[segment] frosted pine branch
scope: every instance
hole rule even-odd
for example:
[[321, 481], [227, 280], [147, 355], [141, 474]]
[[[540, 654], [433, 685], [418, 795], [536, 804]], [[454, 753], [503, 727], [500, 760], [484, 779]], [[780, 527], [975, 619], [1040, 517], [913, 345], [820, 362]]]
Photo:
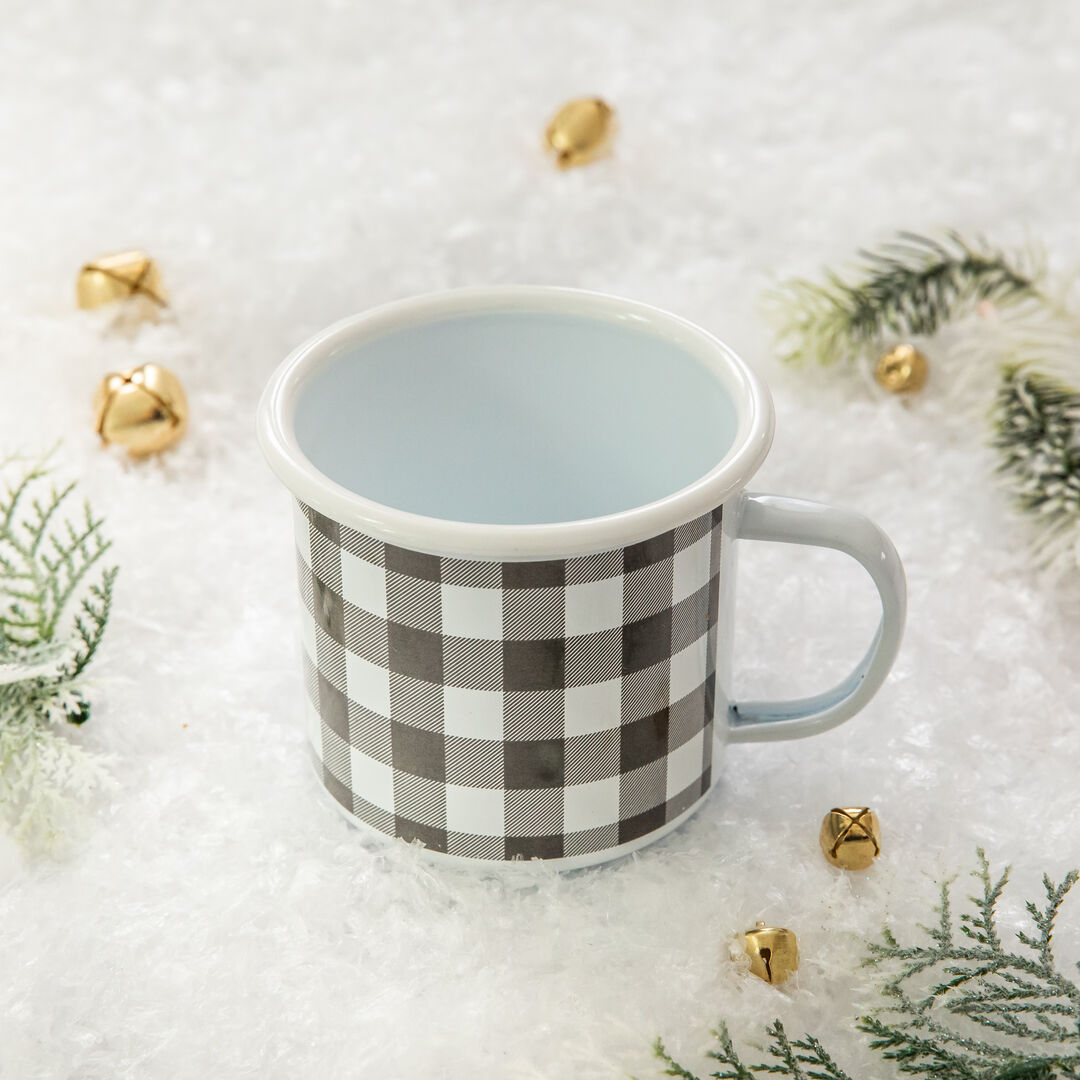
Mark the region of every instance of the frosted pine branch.
[[793, 280], [768, 297], [785, 360], [826, 365], [857, 359], [886, 338], [929, 337], [985, 300], [1001, 308], [1036, 295], [1041, 271], [1027, 266], [1035, 261], [1032, 256], [1014, 260], [982, 243], [971, 243], [951, 231], [940, 240], [902, 231], [895, 241], [883, 245], [876, 251], [861, 251], [862, 263], [848, 278], [827, 270], [823, 281]]
[[1021, 510], [1037, 519], [1041, 532], [1036, 548], [1036, 557], [1058, 575], [1080, 566], [1080, 393], [1055, 377], [1037, 372], [1025, 365], [1006, 368], [995, 400], [993, 444], [1000, 454], [999, 474]]
[[0, 462], [0, 817], [20, 841], [32, 847], [49, 847], [58, 841], [72, 815], [107, 778], [104, 761], [73, 742], [61, 729], [67, 724], [83, 724], [90, 714], [81, 678], [100, 647], [110, 614], [116, 568], [101, 569], [97, 580], [87, 584], [111, 545], [102, 534], [102, 523], [85, 504], [77, 523], [64, 519], [63, 510], [76, 485], [50, 486], [48, 460], [25, 466], [16, 461]]
[[[1035, 931], [1018, 930], [1011, 941], [999, 926], [998, 903], [1008, 883], [1009, 869], [995, 879], [983, 851], [978, 852], [979, 893], [968, 898], [971, 908], [954, 921], [949, 883], [942, 885], [936, 925], [921, 928], [926, 940], [903, 946], [888, 929], [880, 942], [871, 944], [867, 963], [885, 974], [878, 988], [884, 1004], [875, 1014], [857, 1019], [854, 1026], [869, 1037], [869, 1047], [902, 1073], [926, 1080], [1076, 1080], [1080, 1075], [1080, 987], [1057, 967], [1052, 946], [1053, 929], [1063, 902], [1079, 878], [1075, 870], [1058, 883], [1044, 876], [1045, 901], [1026, 904]], [[747, 1066], [724, 1024], [713, 1033], [717, 1043], [705, 1056], [721, 1066], [709, 1074], [715, 1080], [761, 1080], [769, 1074], [796, 1080], [852, 1080], [815, 1035], [791, 1039], [778, 1019], [765, 1030], [764, 1062]], [[700, 1080], [694, 1072], [674, 1060], [658, 1039], [653, 1048], [667, 1075], [687, 1080]], [[875, 1080], [884, 1074], [877, 1070], [858, 1080]]]

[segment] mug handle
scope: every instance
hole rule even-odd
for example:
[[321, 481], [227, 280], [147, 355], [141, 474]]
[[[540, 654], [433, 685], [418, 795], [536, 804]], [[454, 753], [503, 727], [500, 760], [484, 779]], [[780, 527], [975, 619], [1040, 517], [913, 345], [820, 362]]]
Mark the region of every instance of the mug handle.
[[872, 521], [860, 514], [797, 498], [745, 493], [736, 538], [818, 546], [839, 550], [853, 557], [868, 571], [878, 590], [882, 605], [882, 617], [867, 653], [853, 671], [831, 690], [812, 696], [784, 701], [754, 701], [729, 705], [729, 737], [732, 742], [768, 741], [804, 737], [823, 732], [850, 718], [866, 704], [881, 686], [899, 650], [906, 610], [906, 586], [903, 568], [892, 542]]

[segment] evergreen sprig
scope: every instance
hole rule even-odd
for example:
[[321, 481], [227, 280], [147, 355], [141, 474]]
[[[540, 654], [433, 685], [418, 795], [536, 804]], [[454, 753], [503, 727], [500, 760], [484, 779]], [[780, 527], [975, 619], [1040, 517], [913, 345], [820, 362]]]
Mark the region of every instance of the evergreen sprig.
[[[1062, 903], [1079, 878], [1074, 870], [1058, 883], [1043, 875], [1044, 900], [1026, 904], [1034, 929], [1017, 931], [1014, 945], [1003, 938], [996, 909], [1010, 877], [1008, 868], [995, 880], [984, 852], [979, 849], [976, 875], [982, 891], [968, 898], [972, 909], [953, 919], [949, 882], [942, 885], [935, 926], [921, 927], [928, 940], [904, 947], [887, 928], [881, 942], [871, 944], [867, 963], [892, 972], [879, 987], [886, 1003], [874, 1014], [857, 1019], [855, 1027], [869, 1037], [869, 1046], [902, 1072], [926, 1080], [1076, 1080], [1080, 1075], [1080, 987], [1056, 967], [1051, 938]], [[781, 1075], [796, 1080], [852, 1080], [814, 1035], [791, 1040], [779, 1019], [766, 1029], [765, 1061], [751, 1065], [744, 1063], [725, 1025], [712, 1032], [718, 1045], [705, 1055], [720, 1066], [708, 1075], [715, 1080], [758, 1080], [765, 1075]], [[692, 1080], [700, 1078], [673, 1059], [659, 1039], [653, 1047], [666, 1075]]]
[[1043, 528], [1037, 544], [1036, 557], [1058, 572], [1075, 568], [1080, 560], [1080, 392], [1056, 377], [1033, 370], [1027, 365], [1012, 365], [1004, 369], [993, 407], [993, 444], [1000, 456], [998, 471], [1022, 511], [1037, 517]]
[[[765, 1030], [769, 1041], [764, 1049], [772, 1060], [750, 1066], [743, 1063], [726, 1026], [722, 1024], [712, 1033], [718, 1044], [718, 1048], [706, 1051], [706, 1057], [723, 1067], [708, 1074], [714, 1080], [758, 1080], [758, 1074], [773, 1074], [787, 1076], [795, 1080], [853, 1080], [850, 1076], [838, 1066], [818, 1039], [810, 1034], [794, 1041], [789, 1038], [781, 1021], [777, 1019]], [[675, 1061], [667, 1051], [662, 1041], [658, 1039], [654, 1044], [654, 1053], [665, 1066], [663, 1075], [678, 1077], [682, 1080], [700, 1080], [697, 1076]]]
[[938, 239], [904, 231], [876, 251], [859, 251], [862, 263], [852, 280], [827, 270], [824, 282], [793, 280], [771, 295], [780, 340], [787, 362], [812, 361], [823, 365], [852, 360], [889, 337], [930, 336], [980, 300], [1004, 305], [1036, 295], [1039, 275], [982, 242], [971, 244], [953, 230]]
[[100, 567], [110, 545], [88, 503], [74, 520], [65, 519], [63, 509], [75, 489], [74, 483], [58, 487], [49, 482], [51, 470], [47, 458], [27, 467], [14, 459], [0, 463], [0, 818], [6, 819], [17, 838], [29, 844], [46, 846], [60, 835], [64, 815], [104, 780], [103, 762], [60, 734], [60, 724], [84, 724], [90, 711], [80, 680], [100, 647], [109, 617], [117, 568], [102, 568], [96, 581], [89, 582], [89, 574]]
[[993, 409], [993, 444], [1000, 454], [999, 472], [1022, 511], [1034, 517], [1042, 528], [1033, 545], [1034, 562], [1057, 576], [1080, 565], [1080, 392], [1046, 372], [1077, 363], [1080, 322], [1072, 311], [1070, 292], [1048, 284], [1031, 256], [1011, 257], [981, 241], [971, 243], [952, 231], [939, 240], [902, 231], [896, 240], [875, 251], [863, 251], [860, 272], [849, 279], [827, 270], [823, 282], [794, 280], [772, 294], [781, 344], [787, 361], [811, 360], [823, 365], [866, 357], [899, 340], [932, 336], [985, 301], [992, 303], [997, 317], [978, 321], [978, 328], [952, 342], [945, 352], [952, 362], [952, 389], [969, 382], [981, 367], [1000, 367]]

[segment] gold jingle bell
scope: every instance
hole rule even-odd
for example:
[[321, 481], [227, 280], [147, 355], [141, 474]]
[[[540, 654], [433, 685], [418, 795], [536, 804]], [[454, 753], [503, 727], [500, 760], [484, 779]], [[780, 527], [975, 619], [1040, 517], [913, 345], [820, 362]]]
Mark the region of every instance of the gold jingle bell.
[[882, 354], [878, 361], [875, 371], [876, 382], [890, 392], [896, 394], [916, 392], [921, 389], [928, 380], [929, 366], [927, 358], [923, 353], [910, 344], [900, 344]]
[[830, 864], [848, 870], [857, 871], [869, 868], [881, 850], [879, 822], [876, 813], [866, 807], [850, 807], [846, 808], [834, 808], [825, 815], [820, 829], [820, 842], [823, 853]]
[[759, 920], [753, 930], [745, 932], [745, 950], [750, 959], [750, 972], [770, 984], [776, 985], [786, 981], [797, 971], [799, 962], [797, 940], [796, 935], [788, 929], [768, 926]]
[[555, 152], [558, 165], [563, 168], [584, 164], [601, 155], [609, 146], [613, 126], [614, 110], [600, 98], [584, 98], [569, 102], [560, 108], [548, 125], [545, 135], [546, 144]]
[[164, 450], [178, 441], [186, 429], [188, 413], [187, 401], [180, 381], [171, 371], [157, 364], [148, 363], [125, 372], [106, 375], [95, 394], [95, 428], [105, 445], [115, 444], [123, 446], [134, 456], [144, 456]]
[[93, 309], [112, 302], [133, 297], [144, 298], [160, 308], [168, 305], [157, 264], [142, 250], [132, 250], [102, 257], [84, 265], [77, 278], [76, 291], [78, 307], [85, 309]]

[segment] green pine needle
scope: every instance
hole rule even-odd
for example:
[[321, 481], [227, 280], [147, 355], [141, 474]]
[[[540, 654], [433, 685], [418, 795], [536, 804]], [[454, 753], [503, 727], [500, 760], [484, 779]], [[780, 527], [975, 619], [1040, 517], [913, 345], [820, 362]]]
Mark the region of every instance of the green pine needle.
[[[1014, 259], [980, 241], [971, 243], [952, 231], [939, 240], [903, 231], [895, 241], [862, 255], [862, 265], [849, 279], [827, 270], [822, 283], [796, 279], [770, 295], [779, 337], [787, 362], [811, 361], [821, 365], [866, 358], [890, 343], [932, 336], [986, 300], [999, 309], [1013, 308], [1008, 317], [996, 321], [1002, 340], [996, 359], [1008, 357], [993, 406], [994, 444], [1001, 457], [999, 472], [1021, 511], [1034, 517], [1042, 528], [1032, 548], [1033, 561], [1057, 577], [1080, 566], [1080, 392], [1049, 375], [1041, 374], [1031, 366], [1056, 367], [1055, 353], [1075, 360], [1078, 324], [1065, 299], [1043, 285], [1043, 274], [1030, 254]], [[966, 354], [990, 367], [995, 361], [975, 334]]]
[[[854, 1027], [869, 1038], [869, 1047], [904, 1073], [925, 1080], [1064, 1080], [1080, 1078], [1080, 987], [1056, 967], [1052, 944], [1053, 931], [1062, 903], [1079, 878], [1075, 870], [1057, 883], [1043, 876], [1044, 900], [1026, 904], [1035, 931], [1018, 930], [1014, 946], [1003, 938], [996, 909], [1008, 882], [1009, 869], [995, 879], [981, 849], [975, 874], [981, 888], [957, 923], [952, 916], [949, 882], [942, 886], [937, 925], [924, 929], [924, 942], [903, 947], [889, 930], [880, 942], [871, 944], [868, 962], [889, 973], [879, 987], [884, 1003], [875, 1014], [858, 1018]], [[723, 1068], [708, 1074], [715, 1080], [759, 1080], [766, 1075], [786, 1076], [792, 1080], [852, 1080], [816, 1037], [809, 1034], [791, 1040], [778, 1019], [765, 1030], [767, 1061], [753, 1065], [744, 1064], [725, 1025], [713, 1032], [718, 1045], [706, 1054]], [[699, 1080], [695, 1074], [672, 1059], [659, 1039], [653, 1048], [669, 1076]], [[876, 1072], [862, 1080], [878, 1080]]]
[[983, 300], [1003, 305], [1037, 295], [1037, 275], [981, 242], [973, 245], [951, 230], [940, 240], [904, 231], [877, 251], [860, 251], [863, 262], [852, 281], [828, 270], [823, 283], [795, 279], [771, 295], [779, 338], [787, 362], [811, 361], [823, 365], [852, 360], [888, 338], [929, 337], [968, 308]]
[[993, 407], [993, 444], [1000, 456], [998, 471], [1020, 510], [1035, 517], [1043, 528], [1035, 550], [1036, 558], [1056, 573], [1075, 569], [1080, 558], [1080, 392], [1051, 375], [1042, 374], [1023, 364], [1005, 368]]

